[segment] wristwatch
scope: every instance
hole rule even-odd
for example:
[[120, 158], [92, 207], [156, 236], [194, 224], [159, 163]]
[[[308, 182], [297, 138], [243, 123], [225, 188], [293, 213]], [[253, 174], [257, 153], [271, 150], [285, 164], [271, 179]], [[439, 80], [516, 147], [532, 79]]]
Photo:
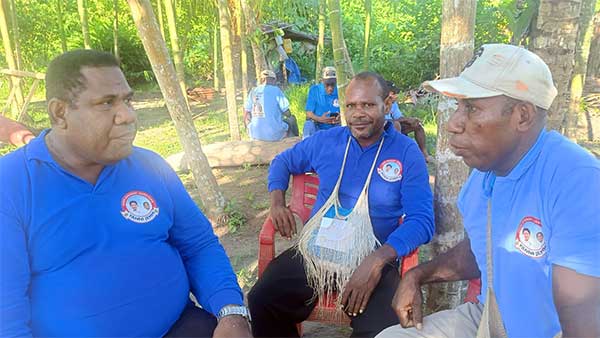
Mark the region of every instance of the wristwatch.
[[246, 306], [238, 305], [226, 305], [218, 312], [217, 316], [217, 320], [219, 321], [223, 318], [230, 315], [239, 315], [243, 317], [250, 322], [251, 320], [250, 312]]

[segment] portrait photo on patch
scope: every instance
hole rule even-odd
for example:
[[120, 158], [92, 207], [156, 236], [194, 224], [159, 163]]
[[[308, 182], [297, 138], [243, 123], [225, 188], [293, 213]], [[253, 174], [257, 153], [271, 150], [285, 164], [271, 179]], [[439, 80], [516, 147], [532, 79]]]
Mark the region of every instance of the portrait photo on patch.
[[383, 161], [378, 165], [377, 172], [381, 178], [388, 182], [396, 182], [402, 179], [403, 169], [402, 164], [399, 160], [393, 159], [387, 159]]
[[545, 236], [542, 230], [542, 223], [538, 218], [527, 216], [522, 219], [517, 230], [515, 237], [515, 248], [524, 254], [530, 257], [537, 258], [544, 256], [546, 252], [546, 247]]
[[124, 195], [121, 201], [121, 213], [125, 219], [127, 219], [137, 223], [146, 223], [154, 219], [158, 215], [159, 211], [155, 200], [151, 195], [142, 191], [133, 190]]

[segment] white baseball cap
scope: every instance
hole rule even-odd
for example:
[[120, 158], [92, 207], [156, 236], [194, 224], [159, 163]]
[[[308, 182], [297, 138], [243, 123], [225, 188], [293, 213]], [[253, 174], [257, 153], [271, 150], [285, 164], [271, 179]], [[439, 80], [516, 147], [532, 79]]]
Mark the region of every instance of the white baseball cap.
[[322, 79], [336, 79], [336, 70], [335, 68], [331, 66], [326, 66], [328, 67], [324, 67], [322, 71]]
[[537, 55], [521, 47], [504, 44], [485, 44], [477, 51], [458, 77], [424, 82], [423, 87], [429, 91], [436, 91], [443, 95], [458, 98], [483, 98], [504, 95], [516, 99], [529, 102], [548, 110], [557, 94], [550, 70], [545, 62]]
[[261, 78], [276, 78], [276, 74], [271, 70], [270, 70], [266, 69], [268, 70], [263, 70], [260, 75]]

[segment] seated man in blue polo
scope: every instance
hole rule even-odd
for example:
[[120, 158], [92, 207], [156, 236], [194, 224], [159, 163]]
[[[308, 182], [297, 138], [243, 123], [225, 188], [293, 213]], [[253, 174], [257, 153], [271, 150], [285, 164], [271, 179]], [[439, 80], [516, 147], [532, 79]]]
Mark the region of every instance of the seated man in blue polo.
[[[229, 261], [209, 222], [190, 197], [177, 175], [160, 156], [150, 151], [132, 146], [136, 132], [137, 118], [131, 102], [133, 93], [112, 54], [90, 50], [74, 50], [59, 56], [50, 63], [46, 73], [46, 99], [52, 127], [23, 147], [0, 158], [0, 337], [48, 337], [52, 336], [111, 337], [251, 337], [242, 293]], [[203, 308], [197, 308], [190, 300], [190, 290]]]
[[314, 130], [310, 131], [305, 127], [302, 136], [307, 137], [317, 131], [329, 129], [340, 124], [340, 109], [339, 105], [336, 78], [336, 71], [334, 67], [325, 67], [323, 70], [321, 83], [314, 85], [310, 87], [305, 108], [306, 112], [306, 119], [309, 123], [314, 123]]
[[270, 70], [263, 70], [260, 75], [260, 85], [251, 90], [244, 106], [244, 122], [251, 138], [256, 140], [267, 141], [278, 141], [286, 137], [294, 136], [298, 136], [298, 128], [296, 120], [289, 110], [290, 103], [280, 88], [276, 86], [276, 74]]

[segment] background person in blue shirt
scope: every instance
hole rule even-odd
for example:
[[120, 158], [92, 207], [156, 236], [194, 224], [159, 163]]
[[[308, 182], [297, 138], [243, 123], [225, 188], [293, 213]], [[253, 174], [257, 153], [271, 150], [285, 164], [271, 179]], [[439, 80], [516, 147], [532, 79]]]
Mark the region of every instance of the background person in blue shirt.
[[[396, 292], [394, 303], [402, 326], [416, 328], [402, 329], [399, 325], [386, 330], [377, 338], [402, 337], [475, 337], [486, 299], [487, 273], [486, 259], [488, 202], [491, 203], [493, 288], [507, 337], [554, 337], [562, 330], [562, 337], [600, 337], [600, 209], [597, 201], [600, 190], [600, 163], [587, 152], [558, 133], [545, 131], [547, 111], [557, 93], [549, 68], [538, 56], [520, 47], [501, 44], [482, 45], [458, 77], [427, 82], [424, 87], [458, 99], [458, 108], [448, 122], [449, 141], [455, 154], [462, 157], [465, 163], [473, 169], [459, 196], [458, 204], [468, 237], [444, 254], [408, 272]], [[469, 279], [481, 277], [482, 289], [478, 304], [469, 303], [422, 318], [420, 286], [427, 283]]]
[[[321, 83], [313, 85], [310, 87], [305, 108], [307, 121], [314, 121], [315, 130], [312, 132], [329, 129], [340, 124], [340, 118], [339, 113], [340, 111], [336, 81], [336, 72], [335, 68], [330, 66], [323, 69]], [[303, 136], [306, 137], [312, 134], [307, 131], [303, 131]]]
[[[209, 222], [190, 197], [176, 174], [161, 157], [152, 152], [132, 146], [136, 131], [137, 118], [131, 102], [133, 93], [112, 54], [90, 50], [74, 50], [57, 57], [49, 65], [46, 75], [46, 98], [52, 129], [46, 130], [26, 146], [0, 159], [0, 318], [0, 337], [64, 336], [133, 337], [190, 337], [217, 337], [251, 337], [242, 294], [228, 259]], [[188, 298], [190, 290], [204, 309], [196, 308]], [[148, 203], [149, 210], [138, 206]]]
[[[432, 197], [426, 165], [421, 153], [413, 140], [397, 132], [390, 123], [386, 123], [384, 116], [391, 103], [385, 81], [376, 73], [357, 74], [346, 89], [346, 118], [348, 126], [319, 132], [276, 156], [270, 166], [268, 182], [271, 199], [270, 217], [279, 233], [289, 239], [296, 233], [294, 217], [284, 201], [290, 175], [314, 171], [319, 175], [320, 184], [312, 215], [321, 208], [332, 193], [339, 176], [348, 139], [351, 139], [338, 197], [343, 208], [354, 208], [369, 173], [379, 147], [381, 151], [375, 163], [369, 189], [369, 214], [374, 234], [382, 245], [365, 258], [354, 272], [343, 293], [344, 310], [352, 317], [353, 337], [372, 337], [384, 328], [398, 321], [391, 306], [392, 296], [399, 279], [396, 260], [408, 254], [420, 245], [429, 241], [434, 231]], [[296, 324], [304, 321], [316, 305], [313, 289], [308, 286], [302, 255], [295, 249], [290, 249], [275, 258], [249, 293], [248, 300], [253, 319], [253, 331], [256, 337], [298, 337]], [[404, 216], [404, 221], [400, 226], [398, 221]]]
[[244, 121], [250, 137], [253, 139], [265, 141], [278, 141], [286, 137], [298, 136], [298, 128], [296, 119], [289, 111], [289, 102], [280, 88], [276, 86], [276, 76], [274, 72], [270, 70], [263, 70], [260, 75], [261, 84], [253, 89], [248, 95], [244, 108]]

